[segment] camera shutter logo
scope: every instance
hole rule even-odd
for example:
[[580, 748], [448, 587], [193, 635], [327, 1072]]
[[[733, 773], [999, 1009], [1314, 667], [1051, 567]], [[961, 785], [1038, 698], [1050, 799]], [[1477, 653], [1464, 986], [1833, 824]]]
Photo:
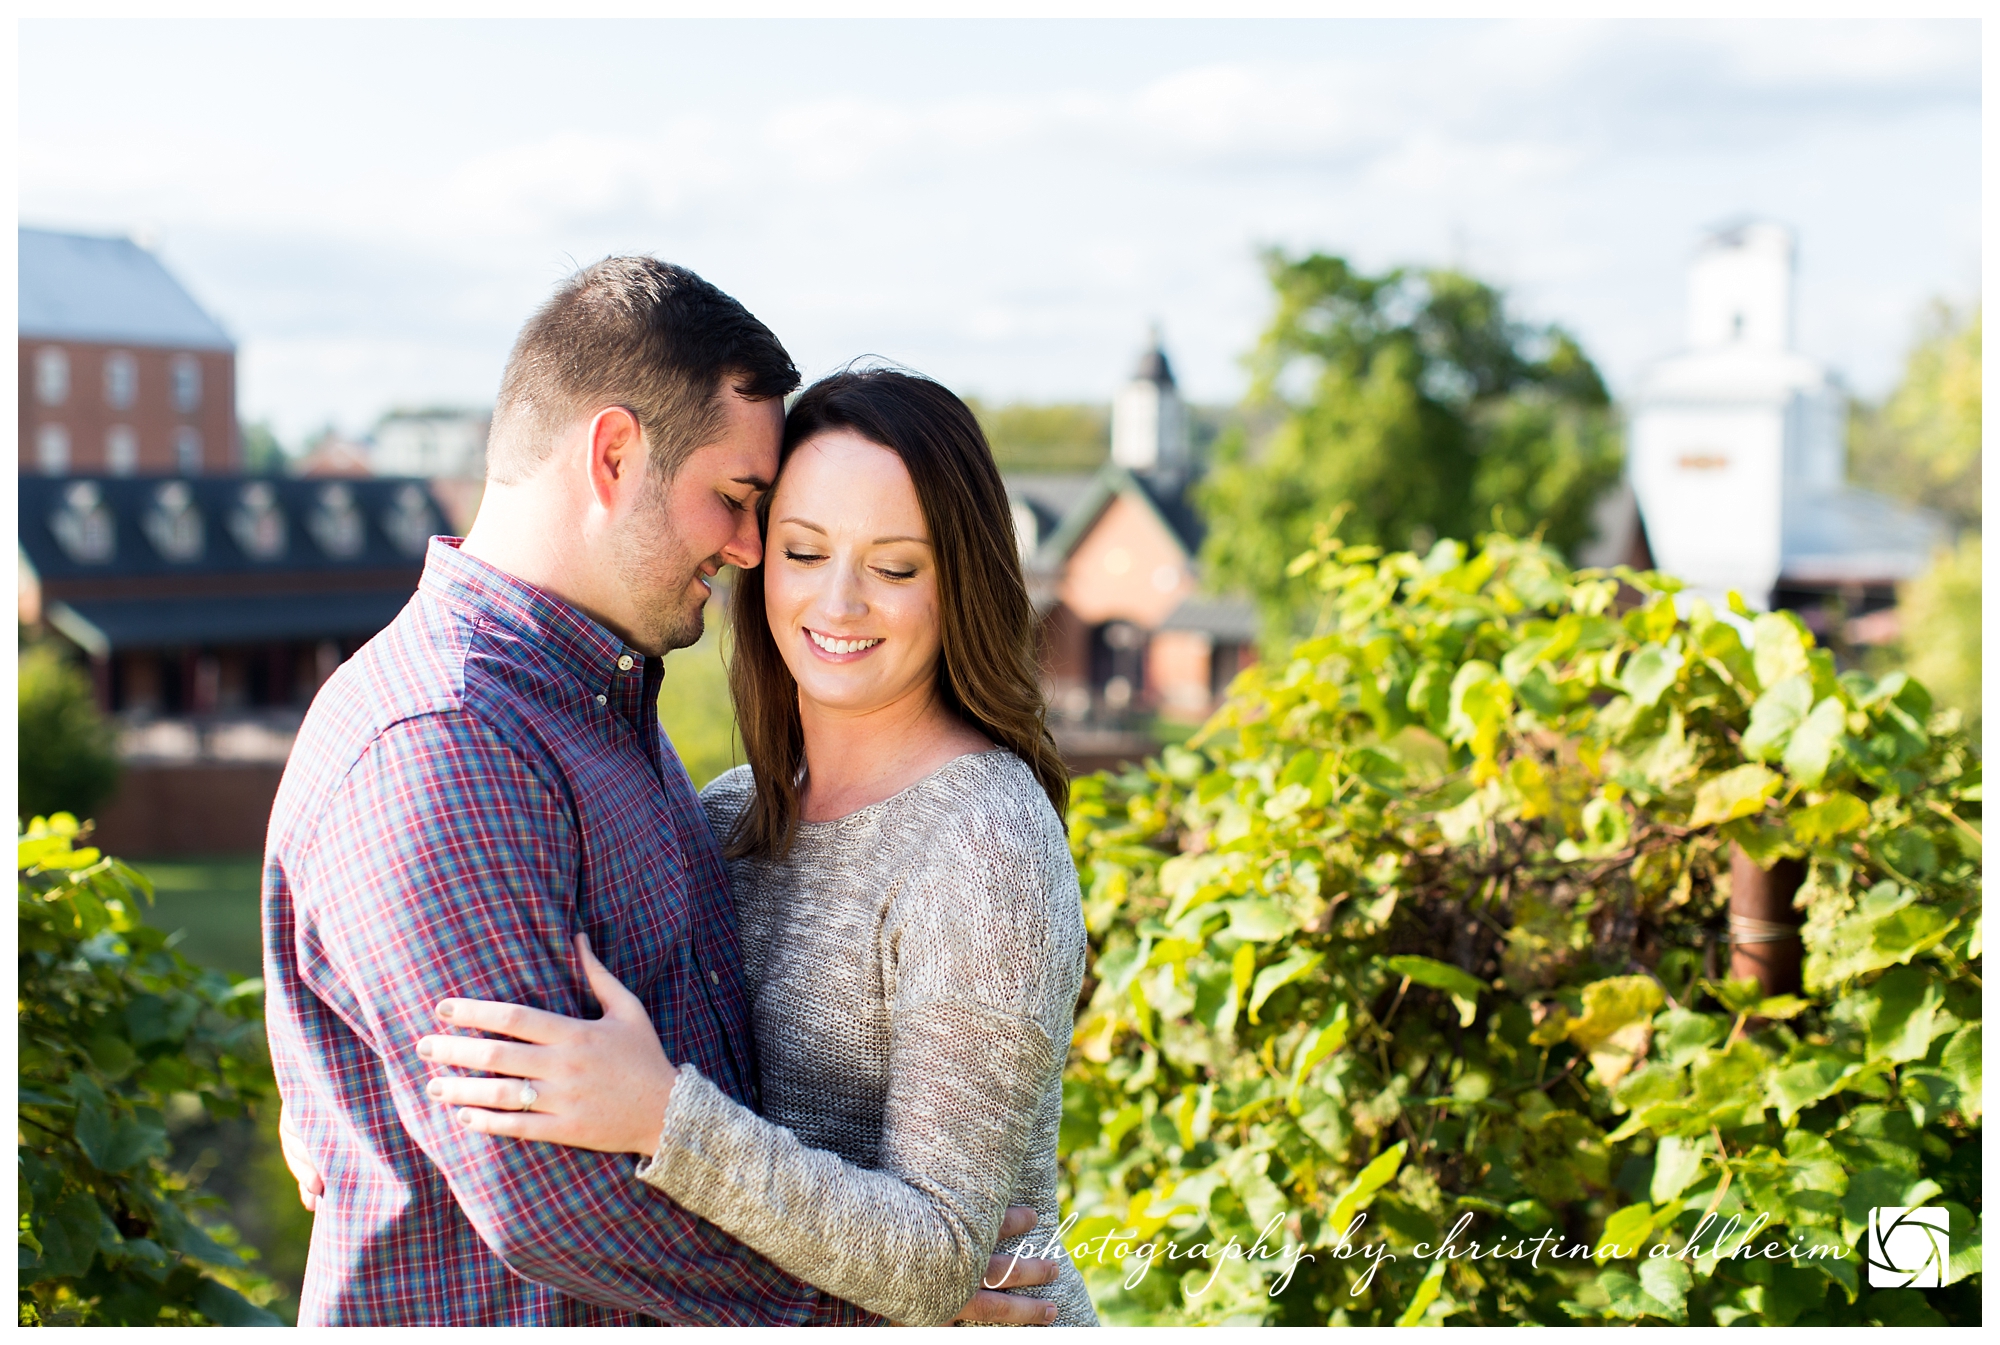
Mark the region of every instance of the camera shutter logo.
[[1870, 1287], [1899, 1288], [1937, 1288], [1944, 1284], [1949, 1257], [1949, 1213], [1941, 1208], [1877, 1207], [1871, 1210], [1867, 1246]]

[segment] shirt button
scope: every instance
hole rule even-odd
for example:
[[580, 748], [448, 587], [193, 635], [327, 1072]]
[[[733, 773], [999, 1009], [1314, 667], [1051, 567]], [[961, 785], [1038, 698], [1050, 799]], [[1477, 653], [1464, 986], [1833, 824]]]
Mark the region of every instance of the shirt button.
[[630, 671], [634, 665], [634, 660], [629, 654], [620, 656], [617, 667], [622, 671]]
[[710, 972], [710, 977], [712, 984], [719, 985], [719, 974], [713, 971]]
[[598, 694], [595, 699], [598, 705], [603, 706], [607, 704], [607, 697], [603, 694]]

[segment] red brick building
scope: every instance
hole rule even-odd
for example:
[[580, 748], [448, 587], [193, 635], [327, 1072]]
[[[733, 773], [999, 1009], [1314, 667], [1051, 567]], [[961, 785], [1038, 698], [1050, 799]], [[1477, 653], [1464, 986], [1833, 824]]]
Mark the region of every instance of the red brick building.
[[1029, 581], [1041, 619], [1041, 666], [1057, 739], [1073, 766], [1085, 770], [1145, 756], [1154, 749], [1149, 720], [1195, 725], [1211, 714], [1233, 677], [1255, 658], [1255, 614], [1246, 600], [1203, 595], [1195, 563], [1204, 528], [1187, 495], [1196, 472], [1187, 437], [1187, 418], [1164, 353], [1155, 344], [1113, 406], [1113, 460], [1091, 475], [1009, 474], [1006, 478]]
[[241, 457], [235, 413], [235, 345], [225, 330], [193, 300], [154, 255], [129, 240], [21, 228], [19, 232], [19, 470], [24, 474], [183, 475], [226, 473], [240, 469]]

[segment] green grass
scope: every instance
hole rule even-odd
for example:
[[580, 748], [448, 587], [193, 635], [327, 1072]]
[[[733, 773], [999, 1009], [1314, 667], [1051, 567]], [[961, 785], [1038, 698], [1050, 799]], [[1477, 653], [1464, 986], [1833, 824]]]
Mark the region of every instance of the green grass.
[[697, 789], [744, 760], [737, 739], [722, 654], [721, 615], [712, 613], [706, 633], [695, 646], [667, 655], [659, 709], [662, 724]]
[[179, 858], [155, 860], [128, 860], [154, 884], [155, 903], [142, 917], [153, 927], [184, 934], [178, 949], [194, 963], [244, 975], [261, 975], [260, 882], [261, 860], [247, 857]]

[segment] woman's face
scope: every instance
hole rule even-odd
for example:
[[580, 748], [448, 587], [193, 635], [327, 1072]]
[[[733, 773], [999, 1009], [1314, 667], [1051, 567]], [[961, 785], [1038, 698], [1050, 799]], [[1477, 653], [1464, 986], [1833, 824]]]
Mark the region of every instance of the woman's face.
[[867, 713], [907, 697], [931, 694], [940, 647], [935, 554], [914, 485], [899, 455], [844, 428], [816, 435], [799, 445], [784, 467], [773, 494], [765, 543], [764, 586], [768, 624], [777, 647], [798, 684], [803, 704], [847, 714]]

